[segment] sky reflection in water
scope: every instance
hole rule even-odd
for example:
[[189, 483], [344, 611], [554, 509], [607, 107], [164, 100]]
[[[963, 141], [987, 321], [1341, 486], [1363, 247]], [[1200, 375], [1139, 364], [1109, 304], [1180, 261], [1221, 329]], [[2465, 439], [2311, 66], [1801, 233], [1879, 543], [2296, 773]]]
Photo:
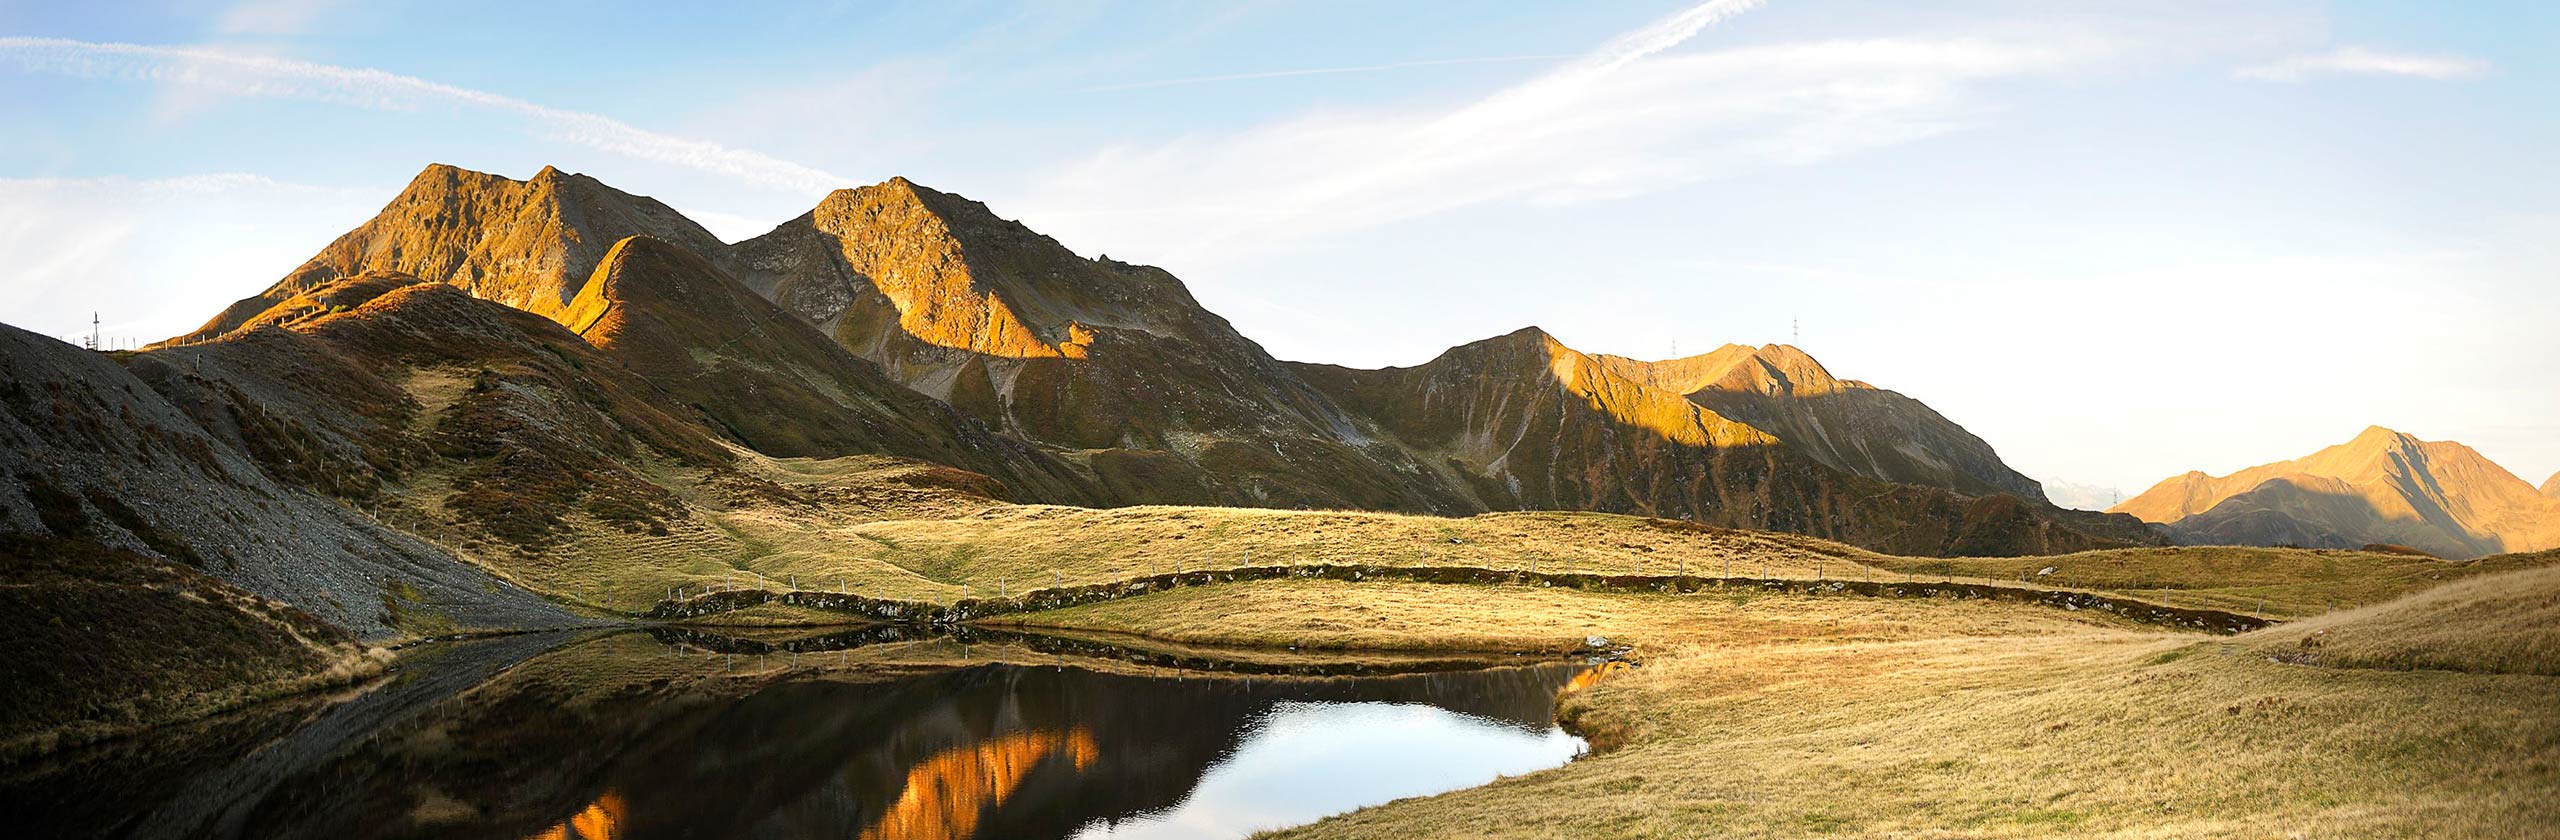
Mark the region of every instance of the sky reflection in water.
[[1186, 799], [1173, 809], [1113, 824], [1097, 820], [1076, 834], [1077, 840], [1138, 840], [1242, 837], [1259, 830], [1302, 824], [1364, 805], [1479, 785], [1498, 778], [1562, 764], [1583, 750], [1583, 741], [1554, 727], [1537, 732], [1428, 705], [1369, 702], [1335, 703], [1282, 701], [1261, 717], [1232, 756], [1209, 769]]

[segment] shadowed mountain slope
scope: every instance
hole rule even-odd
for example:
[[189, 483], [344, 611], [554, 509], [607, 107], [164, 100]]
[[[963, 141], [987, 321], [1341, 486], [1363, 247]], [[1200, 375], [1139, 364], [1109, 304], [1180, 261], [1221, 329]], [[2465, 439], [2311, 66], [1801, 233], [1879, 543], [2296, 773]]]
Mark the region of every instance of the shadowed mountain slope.
[[1459, 347], [1421, 366], [1368, 371], [1300, 364], [1305, 377], [1392, 433], [1398, 440], [1457, 476], [1493, 509], [1571, 509], [1634, 513], [1817, 535], [1889, 551], [1919, 554], [2004, 554], [2060, 552], [2145, 541], [2141, 526], [2129, 518], [2070, 512], [2012, 496], [1965, 497], [1934, 488], [1872, 480], [1837, 470], [1797, 452], [1779, 437], [1710, 410], [1677, 393], [1614, 373], [1618, 365], [1573, 350], [1535, 327]]
[[[395, 463], [401, 454], [371, 448], [363, 434], [340, 436], [302, 423], [283, 402], [256, 403], [248, 394], [263, 389], [306, 392], [313, 401], [371, 393], [376, 382], [330, 359], [291, 352], [258, 354], [280, 377], [241, 389], [192, 378], [166, 395], [151, 385], [186, 376], [170, 369], [132, 372], [108, 356], [0, 325], [0, 488], [0, 531], [82, 541], [188, 567], [263, 596], [280, 600], [363, 636], [564, 624], [571, 618], [519, 589], [502, 585], [441, 549], [301, 486], [300, 479], [343, 470], [370, 475], [369, 456]], [[364, 493], [373, 483], [357, 478], [340, 486], [348, 493]]]
[[557, 320], [649, 383], [702, 412], [743, 445], [776, 457], [823, 457], [852, 453], [884, 453], [929, 460], [997, 476], [1025, 499], [1067, 503], [1095, 502], [1091, 485], [1073, 465], [957, 414], [947, 405], [886, 379], [874, 364], [851, 356], [810, 325], [744, 288], [704, 257], [662, 240], [634, 236], [615, 244]]
[[1767, 430], [1801, 453], [1828, 466], [1876, 480], [1947, 488], [1968, 495], [2007, 493], [2040, 502], [2046, 498], [2038, 483], [2008, 467], [1988, 443], [1916, 400], [1857, 381], [1836, 379], [1818, 361], [1791, 345], [1772, 345], [1756, 348], [1730, 344], [1708, 354], [1653, 363], [1603, 354], [1593, 357], [1612, 373], [1681, 395], [1724, 416]]
[[367, 272], [394, 272], [454, 285], [480, 297], [548, 317], [564, 309], [613, 243], [633, 235], [651, 235], [706, 254], [723, 247], [717, 238], [674, 210], [650, 198], [623, 193], [585, 175], [565, 174], [547, 166], [526, 182], [439, 164], [427, 167], [375, 217], [338, 238], [267, 291], [238, 302], [181, 341], [199, 340], [231, 331], [303, 293], [334, 280]]
[[2167, 480], [2113, 509], [2168, 526], [2174, 538], [2187, 543], [2353, 547], [2376, 543], [2406, 545], [2450, 558], [2471, 558], [2508, 551], [2533, 551], [2560, 546], [2560, 504], [2466, 446], [2452, 442], [2424, 441], [2377, 426], [2349, 441], [2300, 459], [2266, 464], [2218, 478], [2195, 471]]

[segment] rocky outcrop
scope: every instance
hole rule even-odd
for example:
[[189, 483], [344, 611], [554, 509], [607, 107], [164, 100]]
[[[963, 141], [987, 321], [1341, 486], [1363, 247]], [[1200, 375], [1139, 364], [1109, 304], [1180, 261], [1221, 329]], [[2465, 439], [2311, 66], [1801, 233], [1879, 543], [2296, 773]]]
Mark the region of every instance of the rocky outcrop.
[[2114, 509], [2164, 526], [2178, 541], [2194, 544], [2273, 545], [2350, 548], [2371, 544], [2405, 545], [2442, 557], [2466, 559], [2504, 552], [2540, 550], [2560, 546], [2560, 504], [2466, 446], [2452, 442], [2422, 440], [2377, 426], [2369, 428], [2352, 440], [2299, 459], [2267, 464], [2218, 477], [2195, 471], [2166, 480]]

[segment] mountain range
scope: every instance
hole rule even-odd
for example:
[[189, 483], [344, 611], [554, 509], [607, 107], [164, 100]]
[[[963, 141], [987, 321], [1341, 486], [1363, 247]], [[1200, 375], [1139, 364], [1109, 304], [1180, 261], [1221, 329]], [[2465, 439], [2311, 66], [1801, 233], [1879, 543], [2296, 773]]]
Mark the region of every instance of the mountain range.
[[[736, 245], [724, 245], [661, 203], [548, 167], [526, 182], [434, 165], [371, 220], [341, 238], [265, 293], [234, 306], [187, 340], [222, 334], [319, 279], [386, 270], [437, 281], [589, 333], [599, 312], [591, 301], [624, 250], [648, 257], [651, 283], [688, 286], [736, 303], [728, 328], [757, 324], [758, 347], [728, 342], [719, 322], [661, 336], [631, 369], [661, 387], [687, 386], [686, 402], [718, 420], [733, 441], [776, 457], [880, 452], [947, 461], [917, 446], [807, 435], [844, 425], [807, 414], [810, 393], [885, 397], [881, 377], [1039, 450], [953, 465], [996, 476], [1021, 500], [1084, 504], [1172, 503], [1368, 509], [1453, 514], [1531, 506], [1661, 514], [1723, 524], [1786, 528], [1911, 552], [2062, 549], [2143, 539], [2132, 523], [2059, 512], [1980, 440], [1913, 399], [1833, 376], [1794, 347], [1729, 348], [1659, 364], [1578, 354], [1547, 337], [1529, 353], [1496, 353], [1521, 333], [1464, 346], [1416, 371], [1465, 367], [1470, 387], [1576, 396], [1595, 411], [1543, 419], [1539, 403], [1363, 399], [1338, 368], [1280, 362], [1197, 302], [1179, 280], [1159, 269], [1082, 256], [978, 203], [900, 180], [832, 193], [810, 212]], [[1703, 471], [1621, 487], [1591, 487], [1590, 474], [1629, 474], [1766, 449], [1758, 469]], [[1461, 453], [1414, 429], [1448, 421], [1508, 433], [1506, 453], [1543, 445], [1541, 457], [1499, 457], [1485, 445]], [[678, 347], [709, 345], [736, 361], [716, 374], [675, 369]], [[2005, 492], [2038, 527], [1986, 526], [1990, 507], [1969, 500]], [[835, 388], [795, 389], [774, 381], [778, 371], [834, 371]], [[1610, 446], [1522, 438], [1543, 423]], [[1029, 468], [1042, 480], [1026, 485], [1012, 464], [1029, 457], [1068, 462]], [[749, 296], [769, 301], [812, 329], [800, 329]], [[1642, 417], [1646, 402], [1677, 407], [1670, 416]], [[814, 346], [820, 335], [865, 367]], [[1685, 425], [1734, 431], [1721, 436], [1686, 434]], [[791, 361], [746, 377], [758, 359]]]
[[[2162, 541], [2135, 517], [2058, 509], [1984, 442], [1914, 399], [1834, 375], [1797, 347], [1734, 347], [1658, 363], [1578, 352], [1535, 327], [1466, 344], [1416, 367], [1363, 370], [1279, 360], [1202, 305], [1165, 270], [1080, 255], [976, 202], [900, 180], [838, 192], [764, 235], [729, 245], [657, 201], [549, 167], [522, 181], [440, 165], [429, 167], [378, 213], [260, 292], [225, 309], [198, 329], [138, 352], [97, 354], [9, 330], [11, 435], [0, 529], [89, 541], [193, 564], [372, 636], [402, 629], [403, 602], [377, 594], [383, 579], [464, 624], [549, 608], [507, 582], [577, 558], [648, 562], [755, 546], [705, 518], [703, 504], [820, 505], [838, 519], [1001, 502], [1099, 506], [1181, 504], [1378, 510], [1451, 515], [1526, 508], [1619, 512], [1809, 534], [1908, 555], [2046, 554]], [[760, 477], [821, 463], [858, 465], [817, 499]]]
[[2455, 559], [2560, 547], [2560, 475], [2539, 490], [2468, 447], [2454, 442], [2426, 441], [2376, 425], [2346, 442], [2301, 458], [2260, 465], [2221, 477], [2193, 471], [2167, 480], [2111, 509], [2162, 525], [2179, 543], [2353, 548], [2376, 544], [2404, 546]]

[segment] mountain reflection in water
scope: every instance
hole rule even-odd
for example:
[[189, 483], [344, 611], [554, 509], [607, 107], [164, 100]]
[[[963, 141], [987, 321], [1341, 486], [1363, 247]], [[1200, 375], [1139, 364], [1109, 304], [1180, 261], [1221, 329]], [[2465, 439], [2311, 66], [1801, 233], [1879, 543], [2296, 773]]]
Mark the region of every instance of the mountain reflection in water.
[[948, 640], [903, 641], [808, 656], [681, 655], [645, 634], [628, 633], [544, 648], [522, 640], [462, 643], [422, 659], [396, 679], [340, 704], [296, 710], [294, 722], [232, 721], [162, 736], [153, 746], [71, 756], [0, 779], [0, 813], [31, 815], [39, 836], [260, 837], [362, 836], [583, 838], [856, 836], [870, 840], [957, 840], [961, 838], [1236, 837], [1397, 798], [1469, 786], [1567, 761], [1582, 745], [1553, 725], [1553, 698], [1587, 667], [1553, 664], [1363, 677], [1209, 676], [991, 644], [968, 648]]

